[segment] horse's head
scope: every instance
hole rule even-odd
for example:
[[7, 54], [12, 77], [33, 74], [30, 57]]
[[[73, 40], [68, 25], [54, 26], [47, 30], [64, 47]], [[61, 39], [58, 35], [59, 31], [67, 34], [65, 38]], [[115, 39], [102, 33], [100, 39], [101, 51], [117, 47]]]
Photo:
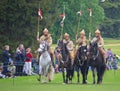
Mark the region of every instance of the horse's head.
[[87, 46], [81, 46], [78, 50], [80, 58], [82, 59], [80, 60], [87, 60]]
[[60, 49], [61, 51], [63, 48], [63, 40], [59, 40], [58, 42], [58, 46]]
[[48, 50], [48, 45], [46, 41], [41, 41], [41, 43], [40, 43], [38, 51], [41, 53], [42, 53]]
[[90, 54], [90, 58], [94, 59], [95, 60], [98, 55], [98, 53], [99, 51], [97, 42], [92, 42], [94, 43], [90, 43], [90, 50], [89, 48]]

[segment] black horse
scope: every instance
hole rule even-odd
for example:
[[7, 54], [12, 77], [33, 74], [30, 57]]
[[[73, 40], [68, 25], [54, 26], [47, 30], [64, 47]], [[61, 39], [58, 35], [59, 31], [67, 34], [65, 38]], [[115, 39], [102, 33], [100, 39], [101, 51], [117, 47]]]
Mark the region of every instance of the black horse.
[[87, 81], [88, 67], [88, 63], [87, 50], [87, 46], [81, 46], [77, 51], [77, 52], [74, 63], [75, 68], [77, 72], [77, 82], [80, 83], [80, 78], [79, 80], [80, 75], [79, 71], [81, 71], [83, 79], [82, 83], [85, 84], [87, 84], [86, 79]]
[[93, 78], [93, 84], [95, 84], [96, 83], [95, 76], [95, 69], [97, 71], [97, 84], [101, 84], [102, 82], [103, 77], [106, 67], [103, 56], [100, 51], [98, 47], [98, 44], [95, 42], [91, 43], [90, 42], [90, 47], [89, 52], [90, 50], [90, 56], [89, 65], [91, 66]]
[[[60, 62], [59, 68], [60, 67], [62, 71], [63, 81], [64, 83], [68, 83], [69, 82], [67, 81], [72, 82], [72, 80], [74, 73], [74, 68], [72, 62], [72, 60], [70, 58], [69, 52], [66, 46], [68, 44], [63, 43], [63, 40], [61, 40], [58, 42], [58, 46], [61, 50], [61, 57], [63, 57], [59, 60]], [[65, 75], [64, 68], [66, 68], [66, 78]]]

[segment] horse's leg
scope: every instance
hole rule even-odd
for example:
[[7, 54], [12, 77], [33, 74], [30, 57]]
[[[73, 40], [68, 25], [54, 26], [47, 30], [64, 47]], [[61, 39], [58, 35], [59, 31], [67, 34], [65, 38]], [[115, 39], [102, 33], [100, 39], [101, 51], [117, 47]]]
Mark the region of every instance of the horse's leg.
[[84, 66], [84, 64], [81, 68], [81, 71], [83, 79], [83, 84], [87, 84], [86, 79], [86, 70]]
[[72, 80], [74, 75], [74, 69], [73, 67], [71, 74], [71, 82], [72, 84]]
[[87, 77], [89, 69], [89, 67], [87, 65], [86, 72], [86, 83], [87, 81]]
[[70, 69], [69, 72], [69, 79], [70, 83], [72, 83], [72, 79], [74, 74], [74, 69]]
[[69, 74], [70, 76], [69, 71], [66, 67], [66, 79], [65, 83], [68, 84]]
[[40, 81], [41, 81], [41, 80], [42, 68], [43, 67], [39, 66], [39, 71], [37, 80]]
[[80, 83], [80, 79], [79, 76], [80, 78], [79, 68], [78, 66], [76, 70], [77, 72], [77, 83]]
[[97, 84], [101, 84], [100, 75], [100, 67], [98, 67], [96, 68], [97, 72]]
[[63, 83], [65, 83], [65, 76], [64, 67], [62, 67], [62, 73], [63, 79]]
[[96, 83], [95, 78], [95, 67], [91, 67], [92, 71], [93, 79], [93, 84], [95, 84]]
[[106, 65], [102, 65], [100, 68], [100, 85], [102, 83], [103, 77], [106, 67]]

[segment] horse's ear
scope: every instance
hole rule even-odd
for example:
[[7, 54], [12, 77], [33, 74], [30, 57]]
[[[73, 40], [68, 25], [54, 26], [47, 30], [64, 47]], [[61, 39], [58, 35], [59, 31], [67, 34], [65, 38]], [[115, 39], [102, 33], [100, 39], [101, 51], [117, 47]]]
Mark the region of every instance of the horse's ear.
[[96, 41], [95, 44], [96, 47], [98, 45]]
[[90, 43], [90, 47], [92, 45], [91, 41]]

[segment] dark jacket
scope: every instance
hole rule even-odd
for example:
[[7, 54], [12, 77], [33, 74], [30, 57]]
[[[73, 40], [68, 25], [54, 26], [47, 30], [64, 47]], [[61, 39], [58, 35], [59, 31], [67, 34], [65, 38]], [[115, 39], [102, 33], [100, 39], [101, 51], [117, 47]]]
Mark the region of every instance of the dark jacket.
[[14, 54], [15, 61], [15, 65], [23, 65], [24, 64], [25, 56], [25, 51], [23, 50], [22, 49], [21, 53], [17, 52]]
[[10, 51], [4, 50], [2, 56], [2, 62], [4, 65], [8, 65], [9, 61], [9, 59], [11, 56], [12, 55], [8, 52]]

